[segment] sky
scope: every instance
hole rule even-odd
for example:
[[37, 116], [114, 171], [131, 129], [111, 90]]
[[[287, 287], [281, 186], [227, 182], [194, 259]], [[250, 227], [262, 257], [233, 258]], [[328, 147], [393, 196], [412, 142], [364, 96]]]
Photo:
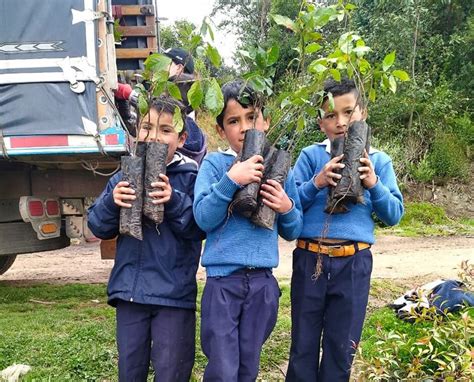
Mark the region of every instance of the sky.
[[[204, 17], [210, 15], [215, 0], [157, 0], [158, 17], [162, 18], [166, 18], [169, 20], [161, 20], [161, 25], [168, 26], [172, 25], [175, 21], [183, 19], [187, 20], [198, 26], [200, 26]], [[235, 38], [232, 34], [228, 34], [214, 26], [213, 30], [215, 35], [215, 39], [214, 44], [222, 55], [226, 64], [230, 65], [232, 62], [232, 56], [236, 42]], [[219, 20], [213, 18], [214, 23], [218, 23]]]

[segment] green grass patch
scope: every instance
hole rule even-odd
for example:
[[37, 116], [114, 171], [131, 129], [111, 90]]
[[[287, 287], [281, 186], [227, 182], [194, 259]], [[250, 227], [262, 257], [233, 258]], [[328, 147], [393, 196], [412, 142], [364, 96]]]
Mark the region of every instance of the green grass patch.
[[474, 235], [474, 219], [465, 218], [461, 219], [453, 219], [449, 218], [441, 207], [424, 202], [405, 203], [405, 213], [398, 225], [394, 227], [386, 227], [378, 220], [378, 226], [376, 230], [376, 234], [394, 234], [398, 236], [412, 237], [423, 236], [440, 236], [463, 235]]
[[[107, 305], [105, 285], [49, 285], [15, 286], [0, 283], [0, 370], [16, 363], [30, 365], [32, 369], [23, 380], [30, 381], [117, 381], [117, 353], [115, 339], [115, 309]], [[277, 366], [284, 363], [288, 356], [290, 340], [290, 301], [289, 286], [282, 283], [282, 294], [278, 322], [271, 336], [263, 348], [260, 377], [267, 380], [284, 379]], [[207, 361], [200, 348], [198, 318], [196, 336], [196, 359], [193, 378], [197, 381], [201, 378]], [[198, 314], [200, 314], [200, 305], [203, 283], [199, 283]]]

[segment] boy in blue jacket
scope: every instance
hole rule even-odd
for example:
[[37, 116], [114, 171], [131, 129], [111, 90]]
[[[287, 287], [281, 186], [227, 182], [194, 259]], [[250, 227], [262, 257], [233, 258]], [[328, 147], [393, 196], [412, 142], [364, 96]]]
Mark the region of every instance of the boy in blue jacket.
[[[403, 200], [397, 184], [392, 162], [388, 155], [372, 148], [360, 160], [359, 172], [364, 190], [365, 204], [354, 204], [349, 206], [350, 211], [346, 213], [329, 215], [324, 212], [329, 186], [335, 186], [341, 177], [336, 170], [345, 167], [341, 162], [343, 155], [331, 159], [330, 146], [335, 137], [343, 137], [351, 121], [366, 120], [366, 111], [360, 100], [357, 88], [352, 80], [344, 79], [340, 82], [328, 81], [324, 89], [326, 95], [331, 93], [334, 100], [334, 107], [330, 108], [327, 95], [322, 107], [325, 113], [319, 120], [320, 129], [327, 135], [327, 140], [304, 149], [297, 160], [294, 171], [304, 216], [304, 225], [293, 256], [293, 271], [291, 285], [292, 323], [292, 340], [287, 377], [287, 381], [336, 382], [349, 380], [353, 355], [360, 338], [368, 300], [372, 262], [370, 247], [374, 242], [374, 228], [373, 213], [387, 225], [397, 225], [403, 214]], [[322, 358], [319, 357], [322, 336]]]
[[[253, 127], [261, 131], [268, 130], [269, 121], [263, 118], [262, 110], [254, 108], [255, 95], [253, 90], [239, 80], [223, 85], [224, 109], [217, 119], [217, 131], [231, 146], [227, 151], [211, 153], [205, 157], [196, 180], [194, 210], [196, 222], [208, 234], [201, 264], [206, 267], [207, 277], [201, 304], [201, 344], [208, 361], [204, 374], [204, 381], [255, 381], [258, 375], [261, 349], [276, 323], [280, 291], [271, 269], [278, 265], [278, 234], [288, 240], [293, 240], [299, 235], [302, 225], [301, 206], [291, 170], [284, 186], [272, 180], [261, 186], [264, 203], [278, 213], [273, 230], [255, 226], [249, 219], [229, 211], [229, 206], [236, 192], [248, 183], [261, 181], [263, 168], [263, 157], [256, 155], [243, 162], [235, 160], [242, 148], [245, 131]], [[247, 102], [242, 102], [241, 94], [245, 94]]]
[[139, 142], [154, 140], [169, 144], [166, 175], [160, 174], [161, 181], [151, 184], [156, 190], [150, 193], [156, 204], [165, 203], [164, 220], [159, 226], [143, 216], [143, 242], [129, 236], [119, 235], [119, 223], [120, 207], [125, 208], [131, 207], [130, 201], [135, 199], [135, 192], [127, 182], [122, 181], [120, 172], [111, 178], [103, 193], [89, 209], [89, 228], [100, 239], [110, 239], [118, 236], [115, 262], [108, 284], [108, 303], [116, 308], [117, 332], [117, 341], [119, 357], [119, 381], [146, 381], [151, 357], [157, 381], [189, 381], [194, 363], [195, 345], [195, 316], [197, 287], [195, 277], [200, 256], [203, 233], [195, 223], [192, 209], [194, 184], [197, 174], [197, 163], [175, 151], [186, 141], [186, 131], [176, 132], [173, 121], [174, 109], [183, 105], [169, 97], [162, 96], [153, 100], [149, 114], [143, 118], [138, 138]]

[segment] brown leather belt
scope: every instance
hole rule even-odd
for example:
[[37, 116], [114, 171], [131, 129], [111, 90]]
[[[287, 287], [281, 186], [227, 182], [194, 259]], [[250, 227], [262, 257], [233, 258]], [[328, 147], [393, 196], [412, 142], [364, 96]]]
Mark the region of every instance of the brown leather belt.
[[301, 239], [297, 239], [297, 247], [303, 249], [307, 250], [311, 252], [324, 254], [330, 257], [345, 257], [354, 255], [358, 251], [372, 247], [369, 243], [360, 242], [355, 242], [350, 244], [342, 245], [335, 244], [333, 245], [324, 245], [317, 242], [314, 242]]

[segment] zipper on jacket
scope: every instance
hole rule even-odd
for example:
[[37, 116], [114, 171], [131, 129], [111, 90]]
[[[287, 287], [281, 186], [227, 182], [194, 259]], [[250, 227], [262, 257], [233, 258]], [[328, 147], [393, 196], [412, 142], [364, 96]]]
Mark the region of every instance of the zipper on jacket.
[[141, 262], [143, 247], [143, 241], [141, 241], [139, 246], [139, 250], [137, 262], [137, 269], [133, 286], [131, 293], [130, 303], [134, 301], [134, 297], [135, 291], [138, 281], [139, 274], [141, 270]]

